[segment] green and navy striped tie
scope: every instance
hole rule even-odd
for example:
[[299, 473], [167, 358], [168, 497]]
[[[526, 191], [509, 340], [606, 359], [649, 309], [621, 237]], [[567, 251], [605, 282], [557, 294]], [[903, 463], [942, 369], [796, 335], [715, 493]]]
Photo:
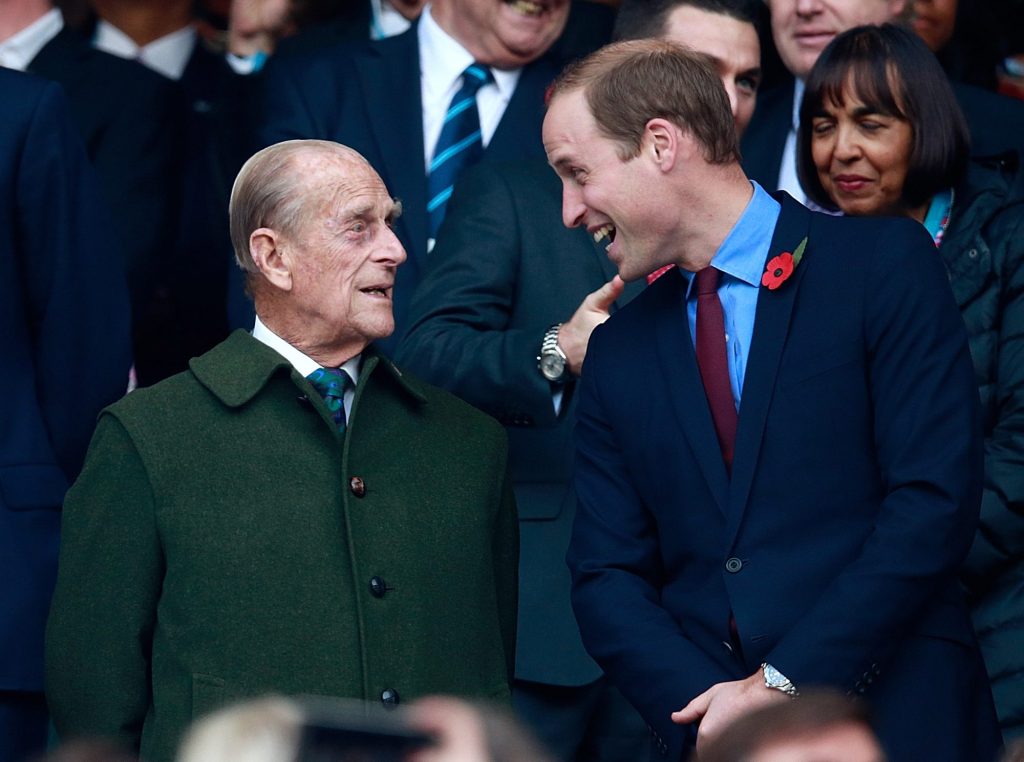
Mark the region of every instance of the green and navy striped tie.
[[430, 219], [430, 237], [435, 238], [454, 184], [462, 170], [479, 159], [483, 152], [483, 147], [478, 109], [476, 103], [476, 95], [479, 88], [493, 80], [490, 70], [481, 64], [473, 63], [464, 72], [462, 85], [451, 101], [434, 152], [429, 171], [427, 208]]
[[340, 433], [344, 433], [346, 428], [346, 418], [344, 404], [344, 396], [346, 391], [352, 384], [351, 378], [346, 371], [338, 368], [319, 368], [306, 378], [322, 396]]

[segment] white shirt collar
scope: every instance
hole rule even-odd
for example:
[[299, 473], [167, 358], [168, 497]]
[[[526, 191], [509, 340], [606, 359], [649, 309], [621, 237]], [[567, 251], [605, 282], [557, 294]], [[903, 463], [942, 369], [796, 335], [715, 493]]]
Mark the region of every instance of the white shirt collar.
[[382, 39], [400, 34], [408, 30], [412, 22], [395, 9], [391, 3], [386, 0], [371, 0], [371, 21], [370, 34], [372, 39]]
[[95, 48], [122, 58], [137, 60], [158, 73], [173, 80], [179, 80], [183, 74], [197, 41], [197, 32], [191, 24], [140, 47], [122, 31], [108, 22], [101, 19], [97, 24], [93, 42]]
[[25, 71], [44, 46], [62, 31], [64, 22], [61, 12], [56, 8], [49, 11], [35, 21], [0, 43], [0, 66], [21, 71]]
[[[307, 377], [323, 366], [277, 335], [263, 324], [257, 315], [252, 333], [253, 338], [273, 349], [286, 359], [302, 377]], [[357, 355], [344, 363], [340, 368], [346, 371], [353, 381], [353, 385], [358, 384], [361, 355]]]
[[[429, 3], [422, 11], [418, 28], [420, 55], [420, 68], [425, 102], [434, 100], [440, 94], [456, 91], [463, 73], [475, 60], [471, 53], [460, 43], [439, 26], [433, 17]], [[491, 68], [494, 84], [506, 103], [513, 94], [521, 69], [501, 70]], [[445, 108], [450, 98], [450, 94], [445, 101]]]

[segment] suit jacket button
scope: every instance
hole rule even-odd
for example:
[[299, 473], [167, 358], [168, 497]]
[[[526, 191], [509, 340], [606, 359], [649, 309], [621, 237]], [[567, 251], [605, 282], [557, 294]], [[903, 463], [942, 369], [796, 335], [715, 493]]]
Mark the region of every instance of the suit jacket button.
[[388, 688], [381, 692], [380, 699], [385, 708], [391, 709], [397, 706], [400, 702], [400, 698], [398, 693], [396, 690]]
[[743, 562], [739, 558], [733, 557], [726, 560], [725, 567], [726, 571], [733, 573], [738, 573], [743, 567]]
[[369, 582], [369, 588], [372, 595], [376, 598], [383, 598], [388, 590], [387, 586], [384, 580], [378, 576], [373, 576]]
[[360, 498], [364, 497], [366, 493], [366, 486], [364, 480], [357, 476], [352, 476], [349, 483], [351, 492], [353, 493], [355, 497]]

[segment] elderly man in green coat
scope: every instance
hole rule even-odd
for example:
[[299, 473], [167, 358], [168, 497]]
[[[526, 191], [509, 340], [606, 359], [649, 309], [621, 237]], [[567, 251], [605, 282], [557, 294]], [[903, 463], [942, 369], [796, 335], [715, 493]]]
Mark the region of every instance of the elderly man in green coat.
[[517, 521], [506, 469], [506, 437], [500, 425], [461, 401], [402, 372], [370, 345], [393, 331], [391, 293], [396, 269], [406, 257], [390, 226], [400, 209], [369, 164], [350, 148], [319, 141], [293, 141], [266, 148], [244, 165], [232, 191], [231, 224], [236, 256], [246, 273], [258, 316], [252, 336], [239, 331], [204, 356], [192, 360], [189, 371], [130, 395], [101, 414], [84, 470], [65, 501], [59, 577], [47, 629], [47, 696], [60, 737], [110, 737], [138, 750], [148, 762], [171, 760], [184, 727], [196, 716], [231, 701], [268, 692], [354, 697], [391, 706], [431, 692], [507, 700], [516, 618]]

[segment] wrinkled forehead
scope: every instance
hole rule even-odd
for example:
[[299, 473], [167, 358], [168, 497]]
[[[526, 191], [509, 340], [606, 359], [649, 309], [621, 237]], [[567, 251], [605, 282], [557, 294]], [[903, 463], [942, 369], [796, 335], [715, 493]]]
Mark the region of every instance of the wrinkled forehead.
[[363, 209], [372, 208], [380, 211], [383, 216], [389, 214], [392, 200], [381, 178], [365, 159], [355, 152], [321, 152], [301, 157], [293, 168], [296, 174], [298, 192], [308, 194], [309, 206], [319, 212], [338, 216], [349, 206], [357, 206]]

